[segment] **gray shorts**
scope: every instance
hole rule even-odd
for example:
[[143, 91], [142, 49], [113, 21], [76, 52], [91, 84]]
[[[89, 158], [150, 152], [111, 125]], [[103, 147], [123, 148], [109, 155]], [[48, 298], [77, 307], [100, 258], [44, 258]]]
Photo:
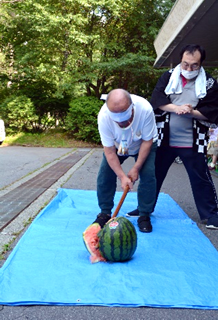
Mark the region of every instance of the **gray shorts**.
[[218, 142], [216, 141], [211, 141], [210, 143], [209, 141], [207, 152], [208, 155], [213, 155], [218, 156]]

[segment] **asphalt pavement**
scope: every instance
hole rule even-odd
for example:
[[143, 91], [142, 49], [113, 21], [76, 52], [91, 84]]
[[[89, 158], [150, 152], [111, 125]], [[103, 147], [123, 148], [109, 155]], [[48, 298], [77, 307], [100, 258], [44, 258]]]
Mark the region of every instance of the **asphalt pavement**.
[[[112, 319], [128, 320], [132, 319], [177, 320], [203, 320], [218, 319], [218, 310], [150, 308], [145, 307], [135, 308], [107, 307], [85, 306], [19, 306], [15, 307], [7, 306], [0, 306], [0, 320], [13, 320], [18, 319], [23, 320], [27, 319], [32, 320], [66, 320], [75, 319], [79, 320], [94, 319]], [[102, 156], [102, 148], [97, 149], [86, 149], [85, 156], [74, 165], [57, 181], [50, 187], [3, 230], [0, 234], [0, 250], [10, 242], [12, 249], [20, 237], [24, 234], [30, 222], [41, 210], [56, 195], [58, 187], [85, 190], [96, 190], [96, 178]], [[74, 149], [66, 148], [41, 148], [19, 147], [8, 147], [0, 146], [0, 197], [21, 185], [30, 179], [76, 151]], [[183, 165], [174, 163], [171, 168], [165, 181], [161, 191], [169, 194], [198, 226], [218, 250], [218, 230], [210, 230], [206, 229], [205, 224], [200, 221], [192, 195], [192, 193], [188, 177]], [[124, 170], [127, 172], [134, 160], [130, 158], [124, 164]], [[217, 192], [218, 190], [218, 176], [215, 174], [212, 175]], [[117, 190], [121, 191], [120, 183], [118, 182]], [[0, 266], [5, 262], [2, 259]], [[136, 183], [134, 192], [138, 185]]]

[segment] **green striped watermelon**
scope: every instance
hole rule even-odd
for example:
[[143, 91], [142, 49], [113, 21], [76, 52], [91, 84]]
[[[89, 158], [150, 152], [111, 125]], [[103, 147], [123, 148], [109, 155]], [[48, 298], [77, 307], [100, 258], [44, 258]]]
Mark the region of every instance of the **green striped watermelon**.
[[137, 236], [135, 228], [131, 222], [127, 219], [123, 217], [117, 217], [108, 223], [98, 232], [99, 242], [99, 250], [102, 256], [108, 261], [114, 261], [116, 262], [129, 260], [133, 255], [136, 249], [137, 245]]

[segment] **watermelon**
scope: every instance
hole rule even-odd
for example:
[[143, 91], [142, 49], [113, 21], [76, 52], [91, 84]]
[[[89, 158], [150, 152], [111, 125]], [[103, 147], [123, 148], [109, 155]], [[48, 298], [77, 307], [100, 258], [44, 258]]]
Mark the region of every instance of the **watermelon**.
[[90, 259], [91, 262], [94, 263], [101, 261], [106, 261], [106, 259], [102, 257], [102, 256], [99, 250], [99, 241], [98, 234], [101, 229], [100, 225], [98, 223], [94, 223], [88, 227], [83, 233], [83, 240], [86, 247], [90, 254], [91, 254]]
[[133, 255], [136, 249], [137, 245], [137, 236], [135, 228], [133, 224], [127, 219], [123, 217], [118, 217], [112, 220], [111, 220], [98, 232], [99, 242], [98, 244], [100, 253], [106, 261], [112, 261], [116, 262], [121, 261], [126, 261], [130, 259]]

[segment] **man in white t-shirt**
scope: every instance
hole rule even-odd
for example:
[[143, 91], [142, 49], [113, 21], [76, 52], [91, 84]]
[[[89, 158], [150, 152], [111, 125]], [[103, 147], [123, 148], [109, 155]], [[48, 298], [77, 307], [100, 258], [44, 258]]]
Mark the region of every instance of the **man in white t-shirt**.
[[[133, 189], [133, 185], [139, 178], [138, 195], [138, 207], [139, 213], [138, 224], [140, 232], [152, 232], [152, 226], [150, 220], [150, 214], [153, 212], [155, 204], [156, 183], [155, 172], [155, 157], [157, 145], [157, 131], [154, 114], [151, 106], [147, 100], [136, 95], [131, 95], [126, 91], [122, 89], [113, 89], [107, 96], [106, 102], [102, 107], [98, 116], [98, 126], [101, 139], [104, 149], [103, 159], [99, 171], [97, 181], [97, 191], [98, 201], [101, 212], [93, 223], [99, 223], [102, 228], [111, 217], [111, 212], [114, 205], [114, 196], [116, 191], [117, 177], [119, 178], [123, 189], [128, 185], [131, 191]], [[135, 162], [133, 166], [127, 174], [123, 170], [121, 164], [130, 156], [135, 157]]]

